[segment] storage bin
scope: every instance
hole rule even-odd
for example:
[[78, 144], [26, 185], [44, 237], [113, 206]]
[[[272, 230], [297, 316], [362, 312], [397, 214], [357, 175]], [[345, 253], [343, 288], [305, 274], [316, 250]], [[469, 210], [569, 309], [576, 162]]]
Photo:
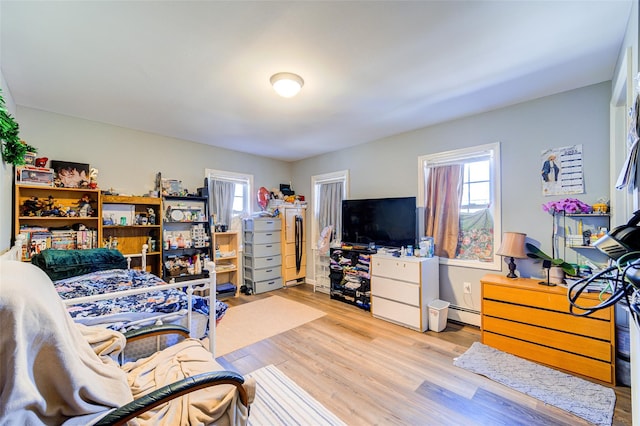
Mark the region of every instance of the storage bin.
[[429, 319], [428, 323], [429, 327], [429, 330], [439, 332], [446, 328], [448, 313], [449, 302], [437, 299], [429, 303], [428, 307], [429, 313]]

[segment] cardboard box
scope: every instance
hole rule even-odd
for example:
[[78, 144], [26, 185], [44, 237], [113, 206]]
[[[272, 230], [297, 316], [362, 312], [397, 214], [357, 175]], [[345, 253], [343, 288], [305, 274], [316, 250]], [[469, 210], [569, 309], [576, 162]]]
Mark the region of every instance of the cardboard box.
[[16, 168], [16, 183], [19, 184], [53, 186], [54, 178], [54, 173], [53, 169], [47, 168], [43, 168], [32, 166], [21, 166]]

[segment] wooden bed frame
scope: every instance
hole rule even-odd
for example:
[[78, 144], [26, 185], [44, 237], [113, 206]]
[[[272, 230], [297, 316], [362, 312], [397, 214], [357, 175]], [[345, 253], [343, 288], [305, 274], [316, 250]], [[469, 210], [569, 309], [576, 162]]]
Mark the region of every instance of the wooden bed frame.
[[[154, 291], [177, 288], [186, 288], [186, 292], [189, 297], [187, 315], [188, 328], [193, 332], [192, 303], [192, 296], [195, 291], [209, 291], [209, 315], [208, 319], [209, 333], [209, 348], [215, 359], [216, 313], [216, 275], [214, 262], [209, 261], [205, 267], [210, 273], [209, 278], [198, 279], [194, 280], [176, 282], [173, 280], [168, 283], [147, 288], [133, 289], [97, 295], [67, 299], [63, 299], [64, 305], [69, 305], [112, 299], [116, 297], [121, 297]], [[6, 260], [21, 261], [22, 251], [22, 247], [24, 244], [24, 236], [19, 235], [16, 239], [15, 244], [6, 252], [0, 256], [0, 260]], [[144, 319], [145, 322], [153, 320], [161, 322], [163, 318], [179, 315], [182, 311], [166, 314], [162, 314], [157, 317]], [[142, 268], [145, 269], [146, 261], [146, 251], [148, 246], [145, 244], [140, 255], [132, 255], [136, 257], [142, 256]], [[131, 259], [128, 257], [128, 266], [130, 266]]]

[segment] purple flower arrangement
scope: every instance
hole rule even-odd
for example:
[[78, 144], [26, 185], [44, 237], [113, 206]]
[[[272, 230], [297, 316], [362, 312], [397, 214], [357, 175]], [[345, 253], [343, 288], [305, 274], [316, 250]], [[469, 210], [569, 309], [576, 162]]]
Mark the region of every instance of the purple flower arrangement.
[[592, 207], [589, 205], [577, 199], [567, 198], [563, 200], [553, 201], [543, 204], [542, 207], [543, 211], [548, 212], [552, 214], [559, 213], [571, 214], [588, 213], [592, 212]]

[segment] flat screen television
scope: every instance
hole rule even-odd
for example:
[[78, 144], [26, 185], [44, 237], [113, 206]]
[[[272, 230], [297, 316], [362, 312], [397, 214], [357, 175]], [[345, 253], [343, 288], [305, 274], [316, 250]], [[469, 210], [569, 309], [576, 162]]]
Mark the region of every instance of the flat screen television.
[[400, 247], [415, 244], [417, 234], [416, 227], [416, 197], [400, 197], [396, 198], [342, 200], [342, 242], [358, 246], [367, 246], [372, 242], [378, 247]]

